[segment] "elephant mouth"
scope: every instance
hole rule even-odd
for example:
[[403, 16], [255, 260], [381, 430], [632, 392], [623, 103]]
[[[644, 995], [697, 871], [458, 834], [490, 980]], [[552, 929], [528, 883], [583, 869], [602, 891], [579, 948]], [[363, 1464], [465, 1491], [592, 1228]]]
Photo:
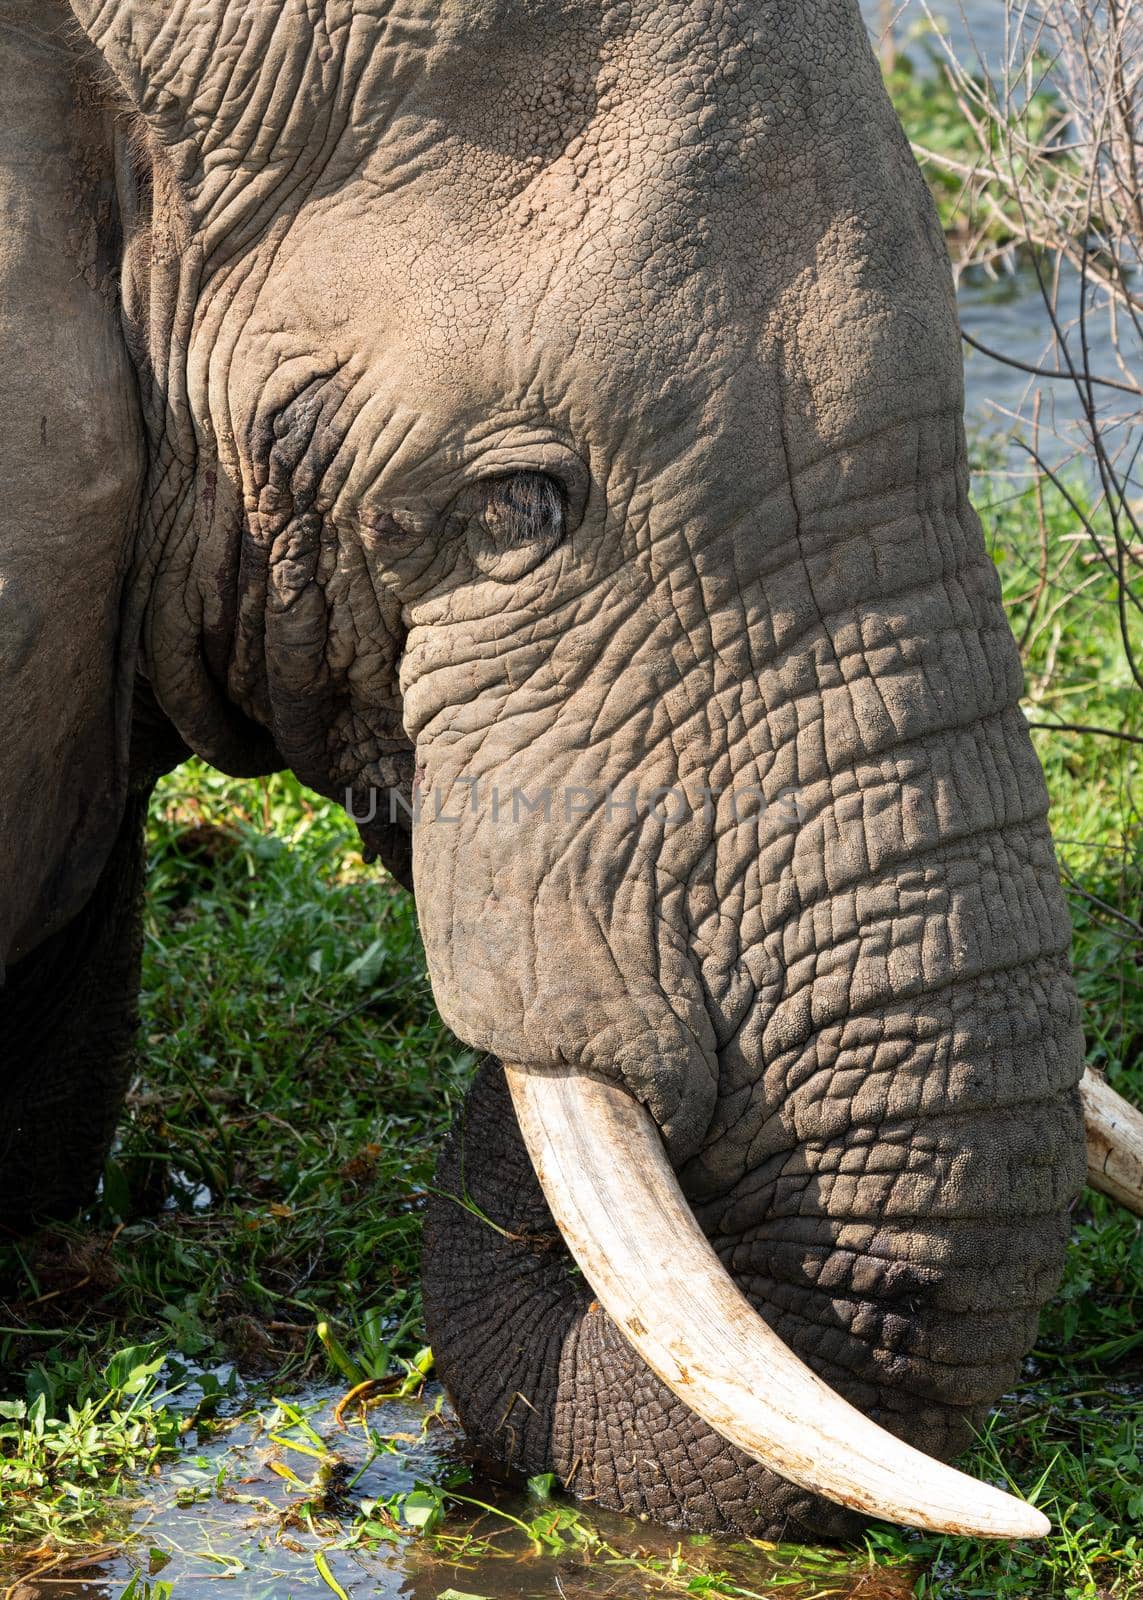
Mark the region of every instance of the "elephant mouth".
[[[702, 1232], [678, 1184], [652, 1117], [625, 1089], [571, 1068], [532, 1068], [505, 1063], [505, 1073], [524, 1143], [562, 1237], [596, 1295], [638, 1355], [685, 1405], [724, 1438], [788, 1481], [863, 1513], [935, 1532], [1006, 1539], [1046, 1537], [1050, 1521], [1036, 1507], [946, 1466], [889, 1433], [834, 1392], [790, 1349], [743, 1297]], [[1083, 1084], [1091, 1181], [1106, 1189], [1108, 1172], [1115, 1176], [1117, 1197], [1143, 1215], [1143, 1117], [1089, 1073]]]

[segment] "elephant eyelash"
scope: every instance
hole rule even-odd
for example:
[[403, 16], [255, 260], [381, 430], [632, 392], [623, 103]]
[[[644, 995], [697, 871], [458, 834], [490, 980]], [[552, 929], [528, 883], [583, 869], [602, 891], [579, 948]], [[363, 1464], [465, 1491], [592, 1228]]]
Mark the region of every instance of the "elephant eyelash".
[[141, 234], [150, 234], [154, 208], [154, 167], [156, 156], [154, 144], [146, 125], [139, 116], [130, 116], [118, 127], [115, 142], [117, 196], [125, 243], [130, 247]]

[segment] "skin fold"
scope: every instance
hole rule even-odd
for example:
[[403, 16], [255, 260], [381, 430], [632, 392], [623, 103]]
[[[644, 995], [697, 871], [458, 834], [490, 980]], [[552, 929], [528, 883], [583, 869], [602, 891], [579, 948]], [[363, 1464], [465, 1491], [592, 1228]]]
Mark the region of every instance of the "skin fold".
[[[490, 1056], [446, 1151], [428, 1221], [425, 1304], [439, 1367], [474, 1441], [500, 1460], [558, 1473], [588, 1499], [679, 1523], [767, 1534], [852, 1531], [856, 1520], [746, 1462], [650, 1377], [570, 1267], [522, 1147], [495, 1058], [614, 1077], [649, 1108], [705, 1233], [752, 1303], [814, 1369], [892, 1432], [948, 1457], [1016, 1375], [1062, 1266], [1067, 1210], [1083, 1180], [1080, 1030], [1043, 779], [1020, 711], [1020, 664], [968, 490], [961, 363], [951, 276], [932, 204], [882, 86], [855, 0], [280, 0], [78, 0], [50, 11], [75, 73], [99, 84], [102, 171], [113, 170], [123, 336], [110, 341], [100, 299], [86, 369], [110, 408], [121, 471], [89, 551], [83, 631], [67, 588], [51, 615], [105, 665], [81, 679], [101, 717], [131, 723], [98, 757], [99, 814], [65, 883], [77, 908], [113, 846], [125, 796], [188, 749], [239, 775], [285, 766], [359, 815], [364, 839], [415, 893], [437, 1005], [457, 1036]], [[45, 749], [77, 752], [97, 717], [59, 698], [5, 760], [0, 793], [17, 793]], [[17, 845], [62, 859], [61, 825], [16, 814]], [[26, 302], [39, 264], [0, 257], [0, 306]], [[34, 627], [28, 695], [57, 680], [48, 623]], [[44, 560], [32, 512], [4, 532], [16, 564]], [[57, 390], [77, 368], [49, 349], [27, 381]], [[29, 490], [75, 513], [75, 494], [48, 474]], [[4, 877], [33, 911], [49, 872]], [[0, 34], [29, 30], [28, 12], [2, 0]], [[30, 447], [5, 435], [0, 462], [14, 473]], [[46, 157], [21, 184], [54, 182]], [[74, 444], [49, 459], [79, 474]]]

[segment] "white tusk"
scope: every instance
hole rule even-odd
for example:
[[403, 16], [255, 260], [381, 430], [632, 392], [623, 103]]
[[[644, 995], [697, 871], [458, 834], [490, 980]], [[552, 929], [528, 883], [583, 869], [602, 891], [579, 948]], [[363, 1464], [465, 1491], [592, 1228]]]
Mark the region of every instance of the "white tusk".
[[1036, 1508], [936, 1461], [886, 1432], [839, 1396], [793, 1353], [746, 1301], [701, 1231], [670, 1166], [657, 1128], [646, 1109], [620, 1087], [568, 1069], [540, 1070], [504, 1065], [521, 1132], [554, 1218], [593, 1291], [637, 1353], [667, 1386], [720, 1435], [781, 1476], [833, 1501], [894, 1522], [940, 1532], [1015, 1539], [1044, 1537], [1050, 1521]]
[[1143, 1114], [1115, 1091], [1101, 1077], [1087, 1069], [1080, 1086], [1085, 1122], [1089, 1184], [1117, 1201], [1136, 1214], [1143, 1216]]

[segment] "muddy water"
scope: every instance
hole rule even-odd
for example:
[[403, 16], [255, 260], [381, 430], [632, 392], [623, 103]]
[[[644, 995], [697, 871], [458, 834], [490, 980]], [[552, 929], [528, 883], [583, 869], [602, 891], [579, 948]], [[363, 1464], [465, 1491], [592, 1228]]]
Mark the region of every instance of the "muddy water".
[[[476, 1475], [455, 1485], [444, 1522], [424, 1537], [409, 1530], [394, 1499], [421, 1482], [443, 1484], [465, 1474], [462, 1437], [439, 1397], [383, 1403], [337, 1424], [331, 1390], [317, 1390], [295, 1403], [312, 1433], [285, 1420], [273, 1407], [201, 1435], [189, 1431], [179, 1457], [155, 1479], [141, 1485], [110, 1548], [30, 1571], [8, 1592], [13, 1600], [117, 1600], [134, 1574], [146, 1577], [172, 1585], [173, 1600], [330, 1600], [339, 1587], [350, 1600], [622, 1600], [637, 1596], [688, 1592], [688, 1584], [709, 1574], [721, 1574], [734, 1588], [695, 1591], [795, 1600], [860, 1593], [864, 1600], [901, 1600], [912, 1591], [909, 1573], [882, 1574], [823, 1552], [798, 1571], [781, 1553], [748, 1541], [688, 1538], [629, 1519], [600, 1515], [588, 1519], [563, 1499], [544, 1500]], [[322, 1462], [314, 1454], [314, 1434], [321, 1441]], [[0, 1572], [5, 1584], [19, 1575]]]

